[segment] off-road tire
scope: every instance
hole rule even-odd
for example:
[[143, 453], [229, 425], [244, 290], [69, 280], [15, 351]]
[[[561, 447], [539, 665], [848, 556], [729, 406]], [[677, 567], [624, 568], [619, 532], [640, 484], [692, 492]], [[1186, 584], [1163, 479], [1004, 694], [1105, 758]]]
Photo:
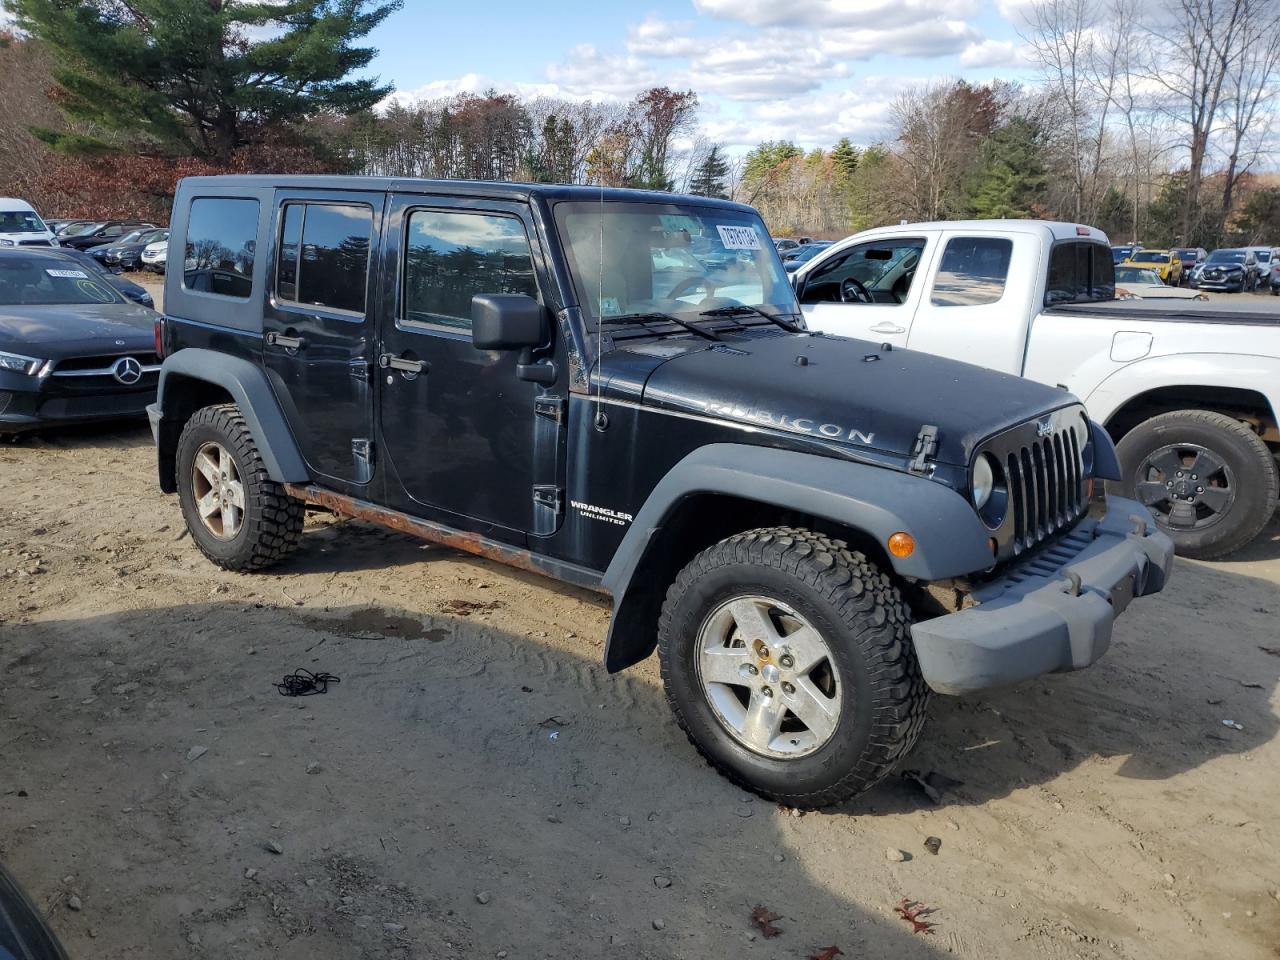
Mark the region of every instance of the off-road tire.
[[[777, 528], [751, 530], [726, 539], [702, 551], [682, 570], [668, 591], [659, 622], [659, 656], [666, 697], [678, 723], [707, 762], [735, 784], [781, 804], [802, 808], [818, 808], [845, 801], [875, 786], [914, 745], [924, 726], [929, 695], [910, 639], [910, 613], [894, 583], [861, 553], [850, 550], [845, 543], [805, 529]], [[774, 759], [749, 750], [723, 728], [697, 679], [697, 635], [711, 610], [744, 591], [777, 598], [802, 614], [821, 635], [838, 663], [842, 704], [835, 732], [817, 751], [794, 759]]]
[[1159, 415], [1138, 425], [1123, 437], [1116, 446], [1124, 480], [1119, 484], [1112, 482], [1107, 486], [1127, 497], [1134, 497], [1138, 470], [1149, 454], [1171, 444], [1186, 443], [1202, 446], [1222, 459], [1232, 469], [1236, 479], [1236, 499], [1218, 522], [1201, 530], [1180, 530], [1157, 519], [1158, 525], [1172, 538], [1177, 554], [1198, 559], [1211, 559], [1225, 556], [1250, 543], [1266, 525], [1275, 511], [1280, 490], [1280, 475], [1274, 455], [1265, 443], [1246, 425], [1228, 415], [1206, 410], [1182, 410]]
[[[179, 499], [185, 522], [195, 544], [208, 559], [224, 569], [242, 572], [260, 570], [283, 560], [297, 548], [303, 528], [304, 503], [286, 493], [283, 486], [271, 480], [257, 446], [239, 409], [235, 404], [222, 404], [199, 409], [184, 426], [177, 445], [176, 466]], [[192, 462], [204, 443], [216, 441], [231, 453], [244, 486], [245, 504], [240, 529], [233, 538], [224, 541], [209, 532], [200, 518], [192, 487]]]

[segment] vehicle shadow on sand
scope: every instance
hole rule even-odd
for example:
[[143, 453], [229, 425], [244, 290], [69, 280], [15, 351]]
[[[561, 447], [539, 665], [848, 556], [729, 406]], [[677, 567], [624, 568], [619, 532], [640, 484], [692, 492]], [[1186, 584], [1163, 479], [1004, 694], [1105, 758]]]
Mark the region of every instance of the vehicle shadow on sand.
[[[808, 957], [833, 944], [850, 957], [927, 958], [952, 941], [958, 918], [935, 913], [936, 934], [918, 935], [891, 910], [906, 891], [880, 851], [862, 850], [856, 873], [877, 895], [857, 903], [794, 852], [795, 840], [816, 823], [745, 795], [705, 768], [670, 721], [659, 689], [635, 676], [607, 677], [601, 666], [476, 622], [396, 609], [353, 607], [319, 611], [210, 603], [0, 626], [6, 753], [0, 820], [7, 861], [41, 903], [61, 903], [73, 888], [84, 909], [53, 911], [52, 922], [73, 956], [227, 956], [296, 958], [519, 957]], [[301, 665], [341, 676], [323, 697], [281, 699], [271, 684]], [[777, 914], [778, 938], [766, 941], [749, 920], [756, 905]], [[380, 621], [422, 627], [383, 636], [370, 627]], [[345, 629], [355, 619], [366, 626], [357, 636]]]

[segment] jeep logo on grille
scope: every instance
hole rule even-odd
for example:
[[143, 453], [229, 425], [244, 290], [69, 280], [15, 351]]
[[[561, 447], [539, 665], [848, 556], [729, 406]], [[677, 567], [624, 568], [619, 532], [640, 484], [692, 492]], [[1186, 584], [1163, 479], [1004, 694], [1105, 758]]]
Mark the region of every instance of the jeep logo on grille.
[[1049, 436], [1052, 432], [1052, 421], [1048, 419], [1037, 421], [1036, 428], [1036, 433], [1038, 438], [1043, 438]]
[[141, 379], [143, 372], [141, 363], [135, 357], [127, 356], [119, 358], [112, 366], [111, 370], [113, 377], [120, 383], [124, 385], [134, 385]]

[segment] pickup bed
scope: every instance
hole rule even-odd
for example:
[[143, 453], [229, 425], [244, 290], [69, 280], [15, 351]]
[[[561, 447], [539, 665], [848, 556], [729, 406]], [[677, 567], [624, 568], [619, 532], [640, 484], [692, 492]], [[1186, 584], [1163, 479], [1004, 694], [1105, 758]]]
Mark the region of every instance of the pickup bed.
[[1114, 487], [1146, 504], [1183, 554], [1205, 558], [1228, 554], [1252, 540], [1273, 515], [1277, 504], [1280, 394], [1280, 312], [1211, 309], [1201, 302], [1115, 300], [1114, 270], [1106, 235], [1090, 227], [1043, 221], [972, 221], [897, 225], [865, 232], [839, 242], [794, 273], [794, 281], [809, 327], [834, 334], [874, 340], [957, 359], [1061, 387], [1084, 399], [1091, 417], [1106, 426], [1117, 445], [1124, 476]]

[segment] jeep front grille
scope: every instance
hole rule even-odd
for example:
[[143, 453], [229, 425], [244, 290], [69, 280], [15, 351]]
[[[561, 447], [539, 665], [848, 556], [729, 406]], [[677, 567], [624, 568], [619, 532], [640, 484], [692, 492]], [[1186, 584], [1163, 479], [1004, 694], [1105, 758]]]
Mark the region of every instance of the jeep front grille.
[[1084, 455], [1088, 439], [1087, 421], [1080, 407], [1073, 407], [1016, 427], [983, 444], [980, 451], [991, 455], [1002, 468], [1006, 500], [1005, 514], [996, 532], [998, 559], [1003, 560], [1033, 548], [1073, 525], [1088, 509]]

